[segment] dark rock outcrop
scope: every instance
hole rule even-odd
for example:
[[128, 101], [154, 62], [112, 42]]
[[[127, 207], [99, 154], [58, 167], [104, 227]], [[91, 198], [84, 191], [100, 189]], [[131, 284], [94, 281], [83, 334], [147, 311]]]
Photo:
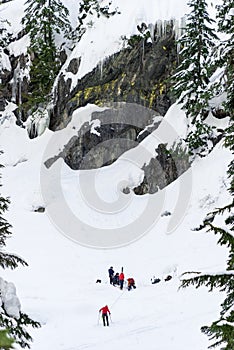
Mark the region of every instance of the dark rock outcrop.
[[[72, 81], [71, 78], [65, 79], [65, 77], [63, 73], [61, 73], [58, 78], [58, 82], [55, 89], [54, 94], [56, 97], [57, 102], [51, 112], [51, 116], [57, 116], [56, 119], [58, 118], [60, 121], [60, 128], [62, 128], [66, 126], [68, 122], [68, 112], [66, 108], [68, 99], [70, 99], [70, 93]], [[68, 72], [72, 72], [70, 73], [76, 74], [78, 71], [80, 63], [80, 58], [75, 58], [70, 61], [70, 62], [66, 70]], [[62, 120], [59, 116], [64, 116]], [[70, 111], [69, 114], [70, 116]]]
[[39, 208], [34, 209], [34, 212], [43, 213], [45, 212], [45, 208], [41, 206], [37, 207]]
[[[72, 138], [64, 148], [62, 152], [52, 159], [47, 160], [46, 165], [48, 167], [52, 165], [58, 158], [62, 157], [67, 164], [73, 169], [87, 169], [98, 168], [113, 163], [123, 153], [132, 148], [137, 146], [142, 139], [146, 137], [149, 133], [147, 130], [143, 133], [142, 132], [148, 124], [152, 124], [153, 118], [157, 115], [154, 111], [136, 104], [114, 104], [114, 108], [107, 109], [101, 112], [92, 112], [91, 123], [86, 122], [82, 126], [77, 135]], [[92, 122], [99, 120], [99, 124], [95, 129], [92, 125]], [[160, 122], [155, 122], [151, 129], [155, 129], [158, 127]]]
[[70, 72], [74, 74], [77, 74], [80, 64], [80, 58], [76, 58], [72, 59], [69, 63], [68, 68], [65, 70], [68, 72]]
[[[153, 42], [149, 43], [143, 38], [132, 47], [123, 48], [120, 52], [116, 53], [108, 58], [80, 80], [74, 90], [64, 98], [59, 92], [55, 94], [55, 106], [50, 115], [50, 129], [55, 130], [60, 129], [67, 125], [71, 118], [72, 112], [76, 109], [89, 103], [93, 103], [102, 106], [110, 102], [123, 102], [136, 103], [153, 109], [163, 116], [174, 101], [169, 91], [168, 77], [170, 76], [176, 65], [177, 57], [175, 41], [172, 22], [167, 22], [166, 30], [164, 34], [160, 37], [156, 27]], [[73, 72], [77, 69], [80, 62], [79, 57], [77, 63], [72, 60], [68, 68]], [[66, 82], [63, 80], [63, 85], [67, 92]], [[58, 85], [62, 85], [61, 80]]]
[[144, 165], [142, 169], [144, 170], [145, 175], [143, 180], [141, 184], [134, 189], [135, 194], [142, 195], [148, 193], [152, 194], [165, 187], [175, 180], [182, 174], [190, 167], [190, 163], [188, 154], [183, 150], [178, 151], [178, 147], [176, 151], [172, 149], [169, 152], [164, 144], [160, 144], [156, 150], [157, 156], [151, 159], [148, 165]]

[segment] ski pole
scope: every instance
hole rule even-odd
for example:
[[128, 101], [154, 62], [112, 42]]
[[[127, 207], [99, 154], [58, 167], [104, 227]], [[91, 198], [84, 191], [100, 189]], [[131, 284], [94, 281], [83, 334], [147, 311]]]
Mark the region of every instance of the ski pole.
[[98, 318], [97, 325], [99, 325], [100, 315], [100, 311], [98, 314]]
[[112, 324], [113, 322], [111, 316], [111, 314], [109, 314], [111, 322]]

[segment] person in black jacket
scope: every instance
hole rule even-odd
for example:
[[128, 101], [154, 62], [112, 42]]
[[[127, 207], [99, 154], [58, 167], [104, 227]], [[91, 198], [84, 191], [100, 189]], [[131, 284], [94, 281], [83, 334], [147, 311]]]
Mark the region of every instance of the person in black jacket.
[[112, 283], [113, 281], [113, 286], [118, 285], [119, 285], [119, 273], [118, 272], [114, 275], [113, 279]]
[[114, 271], [112, 266], [111, 266], [108, 271], [109, 274], [110, 284], [113, 284]]

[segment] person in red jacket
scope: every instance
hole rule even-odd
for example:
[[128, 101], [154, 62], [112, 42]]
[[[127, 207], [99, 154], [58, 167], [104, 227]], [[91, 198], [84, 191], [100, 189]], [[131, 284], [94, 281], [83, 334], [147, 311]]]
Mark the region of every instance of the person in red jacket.
[[119, 281], [120, 289], [122, 290], [123, 289], [124, 279], [125, 277], [123, 272], [121, 272], [119, 276]]
[[135, 280], [133, 278], [129, 278], [127, 279], [128, 283], [128, 289], [130, 292], [131, 288], [132, 288], [136, 289], [135, 282]]
[[103, 324], [105, 326], [107, 325], [108, 327], [109, 325], [108, 312], [110, 316], [110, 314], [111, 314], [109, 309], [107, 305], [103, 307], [99, 310], [99, 313], [102, 312]]

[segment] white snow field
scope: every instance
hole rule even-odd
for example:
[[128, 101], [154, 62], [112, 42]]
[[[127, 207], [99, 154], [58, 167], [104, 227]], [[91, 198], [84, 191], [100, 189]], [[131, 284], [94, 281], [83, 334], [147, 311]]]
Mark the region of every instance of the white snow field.
[[[199, 225], [208, 212], [228, 201], [226, 169], [232, 155], [219, 143], [206, 158], [196, 160], [189, 171], [165, 189], [153, 195], [136, 196], [132, 193], [123, 196], [131, 198], [125, 203], [120, 201], [123, 178], [130, 185], [138, 182], [141, 171], [135, 157], [141, 152], [140, 146], [122, 155], [119, 160], [110, 166], [88, 171], [72, 171], [65, 165], [61, 166], [60, 182], [64, 198], [71, 212], [77, 219], [77, 230], [86, 229], [87, 241], [78, 233], [69, 240], [71, 227], [69, 215], [59, 212], [64, 225], [50, 209], [54, 202], [61, 200], [52, 184], [47, 189], [50, 195], [44, 196], [40, 175], [45, 167], [42, 161], [51, 139], [65, 131], [51, 132], [47, 130], [41, 137], [30, 140], [27, 135], [27, 131], [16, 126], [14, 118], [8, 110], [8, 118], [0, 125], [0, 147], [4, 152], [0, 160], [5, 166], [2, 171], [2, 194], [10, 197], [12, 202], [6, 217], [13, 226], [13, 237], [8, 241], [7, 250], [15, 252], [24, 257], [29, 264], [28, 268], [19, 268], [14, 271], [2, 271], [2, 278], [15, 283], [23, 310], [43, 325], [40, 329], [31, 331], [34, 339], [32, 350], [110, 349], [125, 348], [139, 350], [144, 349], [188, 349], [195, 350], [208, 348], [208, 338], [200, 333], [200, 327], [209, 323], [217, 317], [223, 295], [217, 292], [209, 293], [207, 288], [178, 290], [181, 273], [188, 271], [219, 271], [224, 270], [227, 250], [216, 245], [218, 237], [209, 234], [190, 230]], [[132, 291], [120, 290], [109, 285], [107, 270], [111, 265], [118, 272], [123, 265], [126, 278], [135, 277], [137, 289]], [[181, 118], [180, 126], [177, 130], [177, 135], [183, 134], [184, 114], [177, 106], [172, 106], [164, 119], [175, 128]], [[123, 227], [127, 228], [126, 239], [111, 239], [105, 247], [105, 239], [99, 242], [94, 233], [112, 229], [117, 237]], [[108, 329], [98, 322], [98, 310], [107, 303], [111, 311], [113, 322]], [[67, 128], [80, 127], [79, 115], [86, 113], [87, 120], [95, 106], [88, 106], [76, 112]], [[149, 222], [148, 226], [141, 226], [135, 236], [131, 233], [137, 220]], [[92, 201], [92, 194], [103, 203], [103, 210], [96, 206], [96, 201]], [[155, 140], [152, 135], [143, 141], [152, 147]], [[152, 285], [150, 280], [154, 276], [161, 278], [160, 284]], [[47, 208], [43, 214], [33, 211], [44, 204]], [[163, 281], [168, 273], [174, 277], [168, 282]], [[153, 221], [149, 216], [154, 208], [156, 214]], [[171, 212], [172, 216], [161, 216], [166, 210]], [[114, 212], [112, 205], [118, 203], [119, 210]], [[58, 137], [57, 148], [65, 139]], [[182, 213], [178, 216], [178, 208], [182, 208]], [[101, 278], [102, 284], [94, 283]], [[100, 249], [90, 248], [92, 244]], [[87, 228], [91, 227], [90, 236]], [[139, 231], [143, 227], [145, 232]]]
[[[202, 221], [209, 212], [229, 201], [227, 190], [229, 184], [226, 174], [227, 166], [232, 156], [220, 142], [206, 158], [196, 160], [188, 171], [165, 189], [153, 195], [136, 196], [131, 190], [127, 196], [121, 192], [124, 187], [132, 188], [141, 182], [143, 175], [141, 167], [155, 153], [155, 149], [162, 140], [170, 145], [187, 134], [185, 115], [176, 104], [171, 107], [159, 128], [136, 148], [125, 153], [113, 165], [93, 171], [71, 171], [60, 158], [47, 170], [44, 165], [45, 160], [57, 154], [85, 121], [91, 121], [91, 112], [100, 108], [91, 105], [74, 112], [72, 120], [65, 129], [54, 133], [47, 130], [38, 138], [30, 140], [26, 129], [17, 127], [12, 112], [16, 106], [11, 102], [0, 120], [0, 149], [5, 152], [0, 157], [2, 179], [1, 195], [10, 196], [11, 204], [5, 217], [13, 225], [12, 236], [7, 243], [7, 251], [12, 251], [23, 257], [30, 265], [26, 268], [20, 267], [13, 271], [1, 271], [1, 278], [15, 284], [23, 311], [42, 324], [40, 329], [30, 331], [34, 339], [31, 350], [115, 350], [119, 349], [138, 350], [203, 350], [209, 346], [208, 338], [200, 332], [200, 327], [211, 323], [219, 314], [219, 306], [224, 296], [216, 291], [209, 293], [207, 288], [179, 290], [181, 273], [188, 271], [223, 271], [228, 253], [225, 248], [217, 246], [218, 237], [208, 233], [193, 231]], [[69, 59], [62, 68], [63, 73], [72, 58], [81, 56], [81, 65], [77, 75], [71, 76], [74, 86], [79, 79], [110, 55], [123, 47], [122, 35], [129, 36], [137, 32], [136, 25], [143, 22], [155, 24], [156, 20], [176, 18], [178, 22], [187, 11], [186, 0], [113, 0], [113, 7], [118, 7], [122, 13], [109, 19], [97, 20], [70, 54]], [[15, 0], [1, 6], [1, 18], [5, 18], [12, 22], [12, 32], [17, 33], [21, 28], [20, 20], [23, 14], [24, 0]], [[124, 267], [125, 277], [135, 277], [137, 289], [129, 292], [126, 288], [122, 291], [109, 285], [107, 270], [111, 266], [118, 272]], [[103, 327], [97, 311], [107, 303], [111, 311], [112, 321], [109, 327]], [[10, 46], [11, 53], [19, 54], [25, 51], [29, 42], [26, 36], [22, 42], [17, 41]], [[70, 8], [71, 18], [74, 24], [77, 4], [76, 0], [64, 0], [64, 4]], [[161, 283], [154, 285], [150, 284], [153, 276], [160, 277]], [[5, 68], [9, 67], [9, 60], [5, 56], [1, 63]], [[168, 283], [163, 280], [169, 273], [174, 277]], [[217, 1], [209, 1], [211, 14]], [[46, 209], [44, 213], [33, 211], [44, 205]], [[160, 216], [168, 210], [172, 215]], [[94, 283], [101, 278], [102, 284]], [[170, 128], [173, 132], [165, 133]]]

